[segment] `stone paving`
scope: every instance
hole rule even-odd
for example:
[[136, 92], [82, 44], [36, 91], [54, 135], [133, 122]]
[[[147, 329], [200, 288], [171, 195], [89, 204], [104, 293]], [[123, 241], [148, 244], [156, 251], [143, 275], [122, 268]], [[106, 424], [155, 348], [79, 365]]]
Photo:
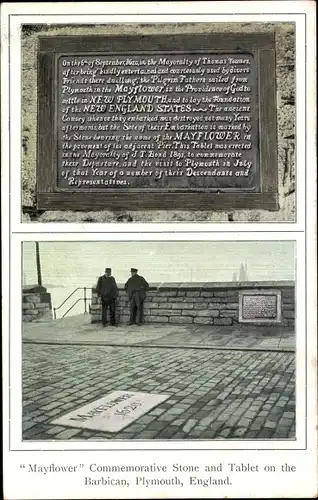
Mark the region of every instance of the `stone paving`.
[[[28, 339], [23, 345], [23, 440], [96, 440], [201, 439], [205, 440], [220, 439], [295, 439], [295, 356], [293, 352], [276, 351], [201, 349], [179, 347], [86, 345], [63, 345], [35, 343]], [[60, 416], [108, 394], [116, 390], [122, 390], [169, 394], [170, 398], [116, 434], [52, 425], [52, 421]]]
[[238, 324], [234, 326], [197, 325], [147, 324], [140, 328], [135, 326], [129, 327], [121, 325], [115, 328], [110, 327], [104, 328], [99, 324], [91, 324], [89, 315], [79, 315], [48, 322], [28, 323], [23, 323], [23, 341], [34, 343], [65, 344], [109, 345], [126, 346], [132, 345], [149, 346], [203, 348], [269, 350], [290, 351], [295, 351], [295, 335], [293, 329], [279, 326], [256, 326]]

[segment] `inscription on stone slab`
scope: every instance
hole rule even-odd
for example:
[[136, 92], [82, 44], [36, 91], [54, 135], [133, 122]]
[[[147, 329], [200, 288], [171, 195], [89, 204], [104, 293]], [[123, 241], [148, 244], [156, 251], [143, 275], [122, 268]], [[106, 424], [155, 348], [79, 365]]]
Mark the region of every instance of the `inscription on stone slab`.
[[85, 189], [130, 188], [171, 188], [175, 189], [204, 188], [259, 192], [260, 177], [259, 172], [257, 93], [257, 80], [254, 57], [248, 53], [182, 53], [98, 55], [82, 54], [59, 56], [57, 68], [58, 107], [57, 112], [57, 188]]
[[110, 394], [54, 420], [51, 424], [58, 425], [76, 427], [102, 431], [107, 432], [117, 432], [124, 428], [149, 411], [167, 399], [170, 395], [160, 394], [152, 394], [139, 392], [121, 391], [115, 391]]

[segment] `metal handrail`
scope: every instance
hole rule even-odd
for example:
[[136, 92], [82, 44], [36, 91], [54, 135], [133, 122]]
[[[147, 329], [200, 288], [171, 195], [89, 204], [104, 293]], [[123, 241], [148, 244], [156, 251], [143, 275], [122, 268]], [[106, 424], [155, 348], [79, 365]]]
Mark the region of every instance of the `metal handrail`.
[[81, 300], [84, 300], [84, 314], [87, 314], [87, 301], [92, 300], [89, 298], [87, 298], [86, 291], [90, 289], [87, 287], [77, 287], [77, 288], [72, 291], [72, 292], [58, 307], [54, 308], [53, 307], [54, 315], [54, 319], [56, 319], [56, 311], [60, 309], [78, 290], [84, 290], [84, 297], [77, 300], [72, 306], [62, 317], [66, 317], [65, 316], [74, 306], [76, 304]]
[[88, 300], [92, 300], [90, 299], [84, 298], [80, 298], [75, 302], [74, 302], [70, 308], [60, 317], [63, 318], [64, 318], [73, 308], [78, 302], [83, 301], [85, 302], [85, 309], [84, 314], [88, 314], [86, 307], [86, 301]]

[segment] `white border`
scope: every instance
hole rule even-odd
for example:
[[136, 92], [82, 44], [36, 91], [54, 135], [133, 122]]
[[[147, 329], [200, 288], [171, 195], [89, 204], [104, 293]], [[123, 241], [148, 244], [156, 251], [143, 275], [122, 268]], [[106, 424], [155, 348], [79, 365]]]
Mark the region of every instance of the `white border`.
[[[21, 341], [22, 307], [12, 309], [10, 317], [11, 323], [11, 331], [16, 333], [11, 338], [11, 354], [10, 358], [11, 374], [11, 447], [15, 450], [111, 450], [134, 450], [138, 449], [163, 450], [175, 449], [182, 450], [197, 449], [206, 450], [211, 449], [223, 450], [248, 449], [268, 450], [289, 449], [304, 449], [306, 445], [306, 436], [305, 431], [306, 421], [305, 417], [306, 411], [305, 399], [306, 391], [305, 379], [306, 337], [304, 333], [304, 327], [306, 319], [305, 309], [304, 280], [305, 242], [303, 233], [262, 233], [262, 241], [295, 241], [296, 267], [296, 302], [297, 306], [296, 335], [297, 368], [296, 377], [296, 440], [280, 440], [256, 441], [228, 440], [200, 441], [196, 440], [180, 442], [162, 441], [132, 441], [126, 442], [110, 441], [98, 442], [88, 441], [84, 442], [22, 441], [22, 380], [16, 376], [22, 364], [21, 353]], [[194, 235], [190, 233], [184, 235], [174, 234], [168, 235], [157, 233], [150, 238], [147, 234], [128, 235], [124, 233], [119, 234], [105, 235], [99, 233], [79, 234], [57, 235], [46, 233], [41, 235], [41, 241], [150, 241], [259, 241], [259, 234], [223, 233], [211, 233], [203, 235]], [[13, 234], [11, 257], [15, 265], [11, 270], [11, 299], [12, 303], [18, 304], [17, 290], [21, 290], [22, 263], [21, 248], [21, 242], [38, 240], [38, 233]], [[19, 304], [22, 305], [22, 292], [19, 291]]]
[[[3, 348], [4, 428], [3, 438], [4, 452], [4, 490], [6, 499], [106, 498], [142, 498], [157, 497], [188, 498], [243, 497], [316, 497], [318, 484], [317, 465], [317, 354], [316, 233], [316, 151], [315, 147], [316, 97], [315, 1], [230, 2], [70, 3], [8, 3], [1, 6], [1, 60], [2, 160], [2, 179], [3, 191], [2, 202]], [[164, 447], [161, 451], [123, 452], [114, 449], [110, 452], [99, 450], [82, 454], [62, 447], [47, 453], [25, 451], [8, 452], [9, 438], [8, 378], [9, 358], [19, 372], [21, 365], [21, 312], [17, 304], [21, 303], [21, 294], [13, 293], [13, 286], [20, 290], [20, 249], [22, 240], [37, 240], [99, 240], [105, 238], [119, 241], [151, 239], [155, 240], [196, 239], [294, 239], [297, 243], [297, 317], [296, 325], [297, 371], [296, 415], [297, 445], [307, 445], [306, 449], [284, 451], [279, 448], [281, 442], [272, 442], [276, 447], [275, 453], [269, 450], [252, 451], [248, 446], [250, 442], [244, 442], [245, 450], [228, 451], [207, 451], [175, 452]], [[126, 12], [128, 21], [149, 22], [156, 13], [169, 22], [180, 21], [172, 12], [176, 10], [189, 15], [181, 21], [207, 22], [213, 18], [206, 14], [207, 10], [227, 13], [230, 17], [218, 16], [219, 20], [247, 21], [242, 12], [254, 13], [255, 17], [249, 16], [248, 21], [292, 21], [296, 14], [306, 14], [307, 32], [305, 40], [303, 22], [296, 23], [297, 147], [297, 223], [252, 223], [190, 224], [185, 223], [149, 224], [21, 224], [20, 177], [20, 98], [20, 48], [19, 22], [58, 22], [54, 14], [59, 14], [59, 22], [65, 24], [65, 13], [73, 12], [72, 23], [83, 23], [77, 14], [85, 14], [85, 24], [94, 19], [100, 22], [116, 22], [112, 14]], [[184, 489], [158, 487], [138, 489], [134, 487], [127, 489], [84, 487], [80, 477], [59, 474], [49, 476], [28, 474], [19, 467], [24, 463], [36, 463], [48, 465], [53, 462], [60, 464], [71, 463], [77, 464], [81, 461], [109, 463], [184, 463], [255, 462], [261, 465], [289, 462], [297, 464], [297, 472], [293, 474], [256, 474], [234, 475], [234, 484], [230, 489], [225, 487]], [[13, 381], [11, 417], [14, 428], [13, 444], [21, 445], [20, 400], [15, 397], [22, 385], [15, 371]], [[9, 51], [16, 95], [13, 99], [13, 114], [9, 116], [9, 87], [8, 83]], [[10, 312], [12, 348], [8, 350], [9, 318], [9, 289], [11, 277], [11, 303], [15, 305]], [[9, 128], [11, 124], [11, 151], [14, 155], [10, 183], [9, 168]], [[12, 20], [11, 39], [8, 39], [9, 14], [20, 15]], [[306, 415], [308, 438], [306, 443], [303, 423]], [[10, 257], [13, 265], [13, 275], [9, 276]], [[9, 204], [11, 200], [12, 220], [9, 219]], [[305, 371], [303, 363], [307, 355], [308, 361]], [[303, 134], [305, 122], [307, 127], [307, 136]], [[220, 232], [204, 234], [212, 229]], [[305, 74], [307, 87], [303, 88]], [[270, 12], [278, 14], [272, 19]], [[307, 61], [304, 56], [307, 45]], [[307, 257], [307, 269], [303, 266]], [[307, 399], [304, 391], [307, 387]], [[307, 337], [304, 330], [306, 324]]]

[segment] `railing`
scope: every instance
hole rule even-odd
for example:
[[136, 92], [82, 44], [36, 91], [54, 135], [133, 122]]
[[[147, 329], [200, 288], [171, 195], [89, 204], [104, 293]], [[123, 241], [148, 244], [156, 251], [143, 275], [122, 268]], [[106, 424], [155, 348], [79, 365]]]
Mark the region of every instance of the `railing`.
[[56, 318], [56, 311], [57, 311], [67, 302], [68, 302], [71, 297], [79, 290], [83, 290], [84, 292], [84, 296], [76, 300], [69, 308], [60, 318], [64, 318], [73, 308], [76, 304], [82, 301], [84, 301], [84, 314], [88, 314], [87, 307], [87, 302], [92, 300], [90, 299], [92, 298], [87, 297], [87, 290], [91, 290], [91, 288], [83, 287], [78, 287], [57, 307], [53, 308], [54, 318], [55, 320]]

